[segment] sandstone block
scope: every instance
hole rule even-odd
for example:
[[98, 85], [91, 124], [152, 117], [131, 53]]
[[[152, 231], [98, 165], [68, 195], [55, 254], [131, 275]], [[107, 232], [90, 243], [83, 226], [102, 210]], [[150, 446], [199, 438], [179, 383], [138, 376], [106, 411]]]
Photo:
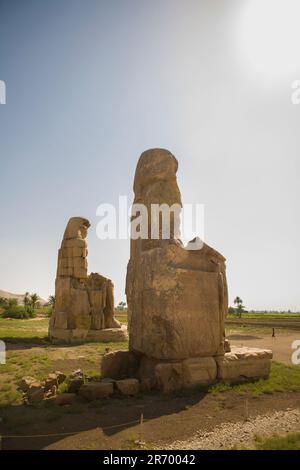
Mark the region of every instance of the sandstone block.
[[101, 382], [94, 382], [86, 384], [85, 384], [80, 387], [79, 391], [79, 395], [89, 401], [91, 401], [99, 399], [108, 397], [112, 395], [114, 390], [114, 387], [112, 382], [105, 382], [107, 383]]
[[37, 380], [34, 377], [30, 376], [26, 376], [22, 378], [20, 384], [19, 383], [19, 388], [24, 392], [26, 393], [29, 389], [31, 384], [35, 382]]
[[133, 396], [139, 393], [140, 387], [139, 381], [138, 380], [133, 378], [134, 379], [125, 379], [116, 381], [116, 386], [119, 391], [124, 395], [129, 396]]
[[155, 367], [155, 371], [158, 385], [159, 389], [165, 393], [169, 393], [178, 390], [182, 388], [184, 383], [183, 380], [183, 370], [182, 363], [163, 363], [159, 364]]
[[57, 394], [57, 386], [54, 385], [46, 391], [45, 389], [45, 393], [44, 398], [47, 398], [48, 399], [56, 396]]
[[272, 355], [272, 351], [270, 350], [255, 348], [234, 348], [233, 346], [231, 352], [221, 357], [216, 357], [216, 361], [218, 369], [218, 378], [222, 380], [226, 380], [234, 382], [240, 382], [246, 380], [263, 378], [267, 378], [270, 371]]
[[215, 360], [211, 357], [206, 357], [204, 358], [192, 358], [184, 360], [182, 364], [183, 370], [183, 379], [185, 387], [202, 386], [206, 386], [212, 384], [216, 380], [217, 374], [217, 365]]
[[87, 334], [86, 338], [88, 341], [111, 342], [119, 342], [126, 341], [128, 338], [128, 333], [126, 325], [123, 325], [119, 328], [108, 328], [97, 330], [89, 330], [88, 334]]
[[66, 405], [70, 405], [74, 402], [76, 398], [76, 394], [74, 393], [64, 393], [57, 395], [55, 398], [55, 403], [58, 405], [62, 406]]
[[124, 378], [133, 377], [137, 375], [138, 371], [139, 363], [138, 359], [135, 354], [129, 351], [124, 351], [120, 350], [118, 351], [110, 352], [104, 355], [102, 359], [101, 368], [101, 373], [102, 377], [108, 377], [119, 380]]
[[72, 372], [69, 377], [68, 393], [77, 393], [80, 388], [84, 383], [84, 375], [80, 368], [79, 369]]
[[58, 378], [56, 374], [54, 373], [50, 373], [46, 379], [44, 389], [45, 387], [45, 392], [46, 392], [52, 388], [54, 386], [58, 387]]
[[28, 402], [32, 404], [36, 404], [40, 402], [44, 399], [44, 392], [43, 388], [42, 388], [32, 391], [28, 391], [27, 394]]

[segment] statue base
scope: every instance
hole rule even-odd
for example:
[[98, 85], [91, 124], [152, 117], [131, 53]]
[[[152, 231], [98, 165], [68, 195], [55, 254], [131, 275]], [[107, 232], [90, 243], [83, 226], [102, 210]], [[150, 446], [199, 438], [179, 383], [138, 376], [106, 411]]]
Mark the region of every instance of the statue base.
[[66, 343], [70, 344], [80, 342], [120, 342], [128, 340], [128, 334], [126, 325], [122, 325], [121, 328], [109, 328], [97, 330], [75, 329], [71, 330], [59, 328], [50, 328], [49, 335], [50, 341], [55, 344], [60, 343]]
[[233, 347], [230, 351], [221, 356], [211, 357], [195, 357], [177, 361], [163, 361], [151, 358], [129, 351], [115, 351], [105, 354], [102, 361], [102, 377], [118, 380], [126, 378], [135, 378], [139, 380], [142, 390], [158, 390], [167, 393], [186, 388], [201, 387], [205, 388], [219, 381], [224, 381], [232, 383], [238, 383], [257, 380], [263, 378], [268, 378], [271, 366], [272, 350], [253, 348], [237, 348]]

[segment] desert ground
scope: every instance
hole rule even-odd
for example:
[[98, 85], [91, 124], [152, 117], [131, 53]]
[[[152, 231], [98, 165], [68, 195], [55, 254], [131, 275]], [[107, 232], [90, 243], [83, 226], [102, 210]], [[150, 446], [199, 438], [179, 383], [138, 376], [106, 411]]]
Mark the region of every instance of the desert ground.
[[[0, 337], [7, 343], [7, 363], [1, 367], [0, 401], [2, 449], [182, 449], [299, 448], [300, 438], [300, 366], [291, 365], [292, 341], [300, 339], [300, 329], [276, 328], [276, 336], [272, 339], [272, 327], [260, 325], [227, 325], [227, 335], [232, 345], [269, 348], [273, 350], [274, 356], [270, 379], [237, 385], [219, 383], [206, 390], [187, 390], [169, 395], [154, 393], [143, 393], [131, 398], [113, 398], [86, 402], [80, 399], [68, 406], [59, 406], [49, 402], [31, 406], [22, 404], [22, 397], [17, 384], [24, 375], [33, 375], [41, 380], [49, 372], [60, 370], [67, 374], [78, 368], [83, 370], [88, 380], [99, 378], [101, 358], [106, 350], [127, 349], [127, 343], [92, 343], [67, 346], [50, 344], [47, 339], [48, 318], [39, 317], [28, 320], [14, 320], [0, 319]], [[119, 319], [126, 324], [126, 315], [119, 313]]]

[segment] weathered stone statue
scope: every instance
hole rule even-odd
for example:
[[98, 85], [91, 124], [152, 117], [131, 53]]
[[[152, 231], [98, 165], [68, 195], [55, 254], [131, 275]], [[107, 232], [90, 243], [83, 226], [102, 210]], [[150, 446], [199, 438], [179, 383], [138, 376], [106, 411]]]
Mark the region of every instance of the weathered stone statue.
[[[188, 249], [183, 246], [179, 238], [180, 210], [171, 212], [170, 239], [162, 239], [163, 221], [159, 227], [159, 239], [143, 239], [131, 240], [131, 251], [127, 274], [126, 290], [128, 306], [129, 328], [129, 349], [155, 359], [181, 360], [191, 357], [202, 357], [213, 356], [225, 353], [224, 336], [224, 322], [228, 307], [228, 299], [224, 257], [208, 245], [199, 243], [199, 239], [189, 243], [192, 248], [198, 243], [201, 249]], [[154, 222], [151, 218], [151, 204], [166, 204], [170, 207], [176, 204], [181, 208], [181, 198], [176, 178], [178, 163], [175, 157], [167, 150], [155, 149], [144, 152], [139, 159], [134, 180], [135, 204], [144, 204], [148, 210], [148, 224], [149, 236]]]
[[49, 335], [51, 340], [63, 340], [69, 342], [73, 340], [87, 340], [118, 341], [126, 338], [126, 330], [114, 317], [114, 294], [112, 281], [96, 273], [87, 274], [87, 256], [88, 252], [86, 241], [87, 231], [90, 226], [89, 220], [79, 217], [73, 217], [68, 222], [58, 256], [58, 263], [55, 287], [55, 310], [50, 320]]
[[[140, 228], [141, 237], [134, 236], [131, 240], [130, 258], [127, 271], [126, 290], [128, 307], [129, 351], [120, 351], [109, 353], [104, 356], [102, 364], [102, 376], [116, 379], [131, 376], [138, 378], [145, 389], [156, 388], [166, 391], [197, 385], [207, 386], [218, 378], [241, 379], [268, 376], [272, 352], [265, 350], [256, 350], [242, 349], [230, 352], [230, 346], [225, 337], [225, 319], [228, 308], [228, 298], [225, 259], [221, 254], [197, 238], [184, 247], [179, 234], [181, 198], [176, 178], [178, 163], [176, 159], [169, 151], [161, 149], [151, 149], [142, 154], [137, 165], [134, 181], [134, 201], [131, 227]], [[165, 217], [152, 218], [153, 205], [165, 204], [174, 210], [169, 213], [170, 230], [166, 237]]]

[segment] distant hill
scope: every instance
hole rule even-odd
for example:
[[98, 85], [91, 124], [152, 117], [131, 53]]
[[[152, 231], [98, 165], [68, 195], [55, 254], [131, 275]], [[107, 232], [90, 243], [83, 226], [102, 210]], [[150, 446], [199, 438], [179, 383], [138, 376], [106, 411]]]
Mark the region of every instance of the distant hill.
[[[3, 297], [9, 299], [15, 298], [21, 306], [22, 305], [23, 305], [24, 294], [16, 294], [1, 290], [0, 291], [0, 297]], [[47, 302], [47, 301], [39, 297], [39, 302], [41, 306], [45, 305]]]

